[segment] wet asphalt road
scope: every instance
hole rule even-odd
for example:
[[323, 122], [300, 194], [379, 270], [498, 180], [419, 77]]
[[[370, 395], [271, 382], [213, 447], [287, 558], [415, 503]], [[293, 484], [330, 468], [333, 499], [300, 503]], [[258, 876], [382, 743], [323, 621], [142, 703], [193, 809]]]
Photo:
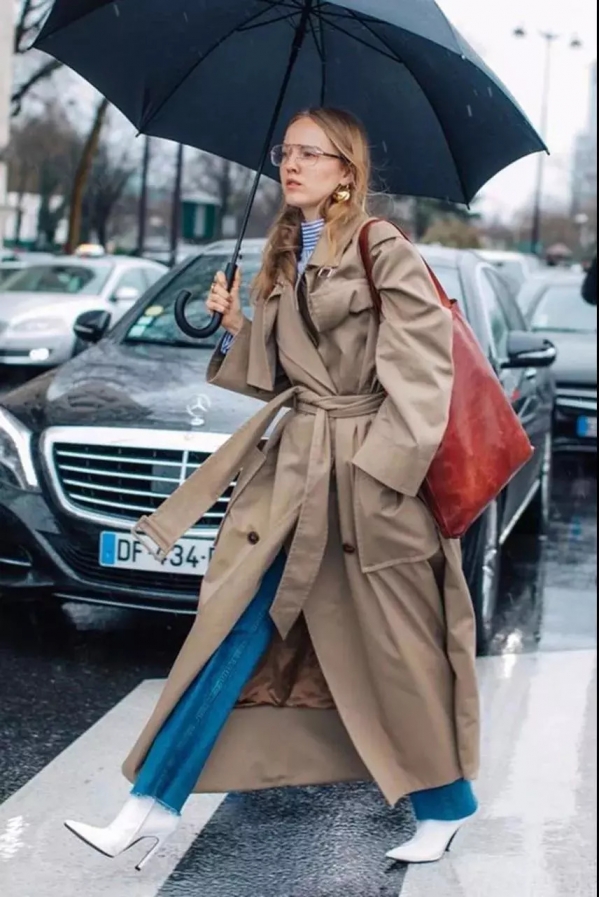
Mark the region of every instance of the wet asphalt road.
[[[165, 676], [190, 625], [191, 619], [68, 605], [63, 611], [38, 605], [8, 606], [0, 603], [0, 803], [10, 797], [145, 680]], [[278, 897], [280, 880], [297, 882], [292, 892], [284, 891], [287, 897], [396, 897], [405, 871], [396, 866], [381, 870], [374, 847], [400, 841], [412, 824], [408, 808], [401, 806], [391, 813], [371, 786], [345, 786], [334, 789], [301, 789], [253, 795], [231, 795], [158, 892], [165, 897], [197, 897], [195, 882], [202, 881], [201, 897]], [[501, 655], [594, 649], [596, 645], [596, 583], [597, 487], [593, 461], [573, 458], [557, 462], [552, 526], [547, 542], [515, 536], [504, 552], [500, 608], [491, 653]]]

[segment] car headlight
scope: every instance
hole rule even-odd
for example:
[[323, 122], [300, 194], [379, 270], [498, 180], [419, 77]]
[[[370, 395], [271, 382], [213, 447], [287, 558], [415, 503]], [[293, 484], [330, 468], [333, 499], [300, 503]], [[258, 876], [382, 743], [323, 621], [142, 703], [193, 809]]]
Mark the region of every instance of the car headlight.
[[44, 334], [58, 332], [56, 331], [64, 332], [68, 327], [67, 323], [62, 318], [50, 317], [24, 320], [16, 323], [10, 327], [13, 333]]
[[39, 483], [33, 462], [31, 447], [31, 431], [5, 409], [0, 408], [0, 480], [8, 474], [9, 482], [15, 483], [24, 490], [39, 490]]

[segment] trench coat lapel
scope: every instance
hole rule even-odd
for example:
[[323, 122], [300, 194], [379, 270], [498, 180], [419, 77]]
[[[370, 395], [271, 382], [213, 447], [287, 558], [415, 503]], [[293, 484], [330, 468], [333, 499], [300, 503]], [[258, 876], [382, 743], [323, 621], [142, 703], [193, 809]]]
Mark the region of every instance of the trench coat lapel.
[[320, 388], [325, 395], [336, 395], [336, 389], [332, 379], [314, 343], [310, 337], [298, 308], [295, 290], [290, 284], [281, 297], [281, 301], [278, 338], [279, 352], [290, 362], [312, 380], [314, 389]]
[[284, 281], [278, 281], [266, 302], [258, 302], [255, 307], [251, 338], [251, 345], [248, 368], [247, 381], [250, 386], [268, 392], [273, 392], [276, 376], [276, 349], [272, 337], [276, 322], [279, 308], [281, 295], [285, 286]]

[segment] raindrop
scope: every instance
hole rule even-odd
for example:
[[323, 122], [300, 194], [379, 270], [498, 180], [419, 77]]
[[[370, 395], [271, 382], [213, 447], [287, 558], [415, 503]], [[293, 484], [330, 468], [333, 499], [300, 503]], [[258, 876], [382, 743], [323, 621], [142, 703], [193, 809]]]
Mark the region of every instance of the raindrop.
[[472, 118], [474, 117], [473, 109], [471, 105], [468, 104], [467, 108], [469, 117]]
[[184, 11], [183, 14], [184, 21], [188, 24], [189, 23], [189, 19], [188, 15], [186, 11]]
[[494, 96], [494, 92], [492, 87], [489, 87], [488, 90], [489, 95], [492, 99]]
[[116, 17], [120, 17], [120, 9], [117, 3], [114, 3], [113, 6]]
[[385, 154], [388, 152], [388, 148], [385, 140], [384, 142], [383, 140], [382, 147]]

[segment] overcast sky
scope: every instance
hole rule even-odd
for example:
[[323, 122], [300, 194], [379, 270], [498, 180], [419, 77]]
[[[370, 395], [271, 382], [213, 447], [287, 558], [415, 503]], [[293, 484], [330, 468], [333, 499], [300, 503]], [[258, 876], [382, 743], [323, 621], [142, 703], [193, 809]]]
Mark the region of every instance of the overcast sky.
[[[553, 154], [547, 170], [547, 189], [551, 195], [565, 197], [568, 192], [573, 143], [577, 133], [586, 129], [589, 106], [590, 63], [597, 57], [597, 12], [594, 0], [438, 0], [440, 6], [511, 90], [535, 124], [539, 124], [542, 94], [545, 43], [539, 36], [539, 30], [553, 31], [564, 36], [555, 47], [548, 142]], [[517, 163], [490, 183], [484, 190], [484, 207], [506, 214], [524, 203], [534, 188], [535, 161], [530, 160]], [[525, 41], [513, 38], [513, 29], [522, 24], [529, 30], [529, 36]], [[570, 50], [570, 38], [577, 33], [584, 42], [584, 49], [577, 51]]]

